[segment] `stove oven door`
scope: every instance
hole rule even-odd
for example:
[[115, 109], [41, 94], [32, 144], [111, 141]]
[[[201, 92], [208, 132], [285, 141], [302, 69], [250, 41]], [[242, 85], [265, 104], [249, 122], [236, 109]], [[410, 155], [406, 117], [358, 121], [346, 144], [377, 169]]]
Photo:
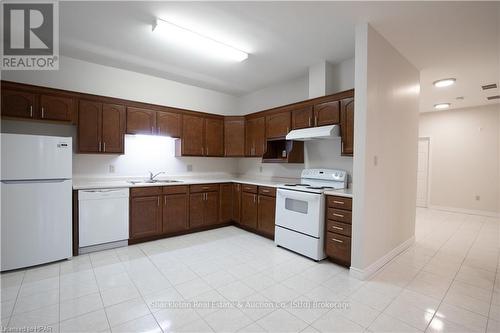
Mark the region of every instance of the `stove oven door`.
[[276, 225], [287, 229], [295, 231], [317, 238], [322, 238], [324, 229], [324, 210], [325, 200], [323, 194], [319, 194], [283, 189], [278, 189], [276, 203]]

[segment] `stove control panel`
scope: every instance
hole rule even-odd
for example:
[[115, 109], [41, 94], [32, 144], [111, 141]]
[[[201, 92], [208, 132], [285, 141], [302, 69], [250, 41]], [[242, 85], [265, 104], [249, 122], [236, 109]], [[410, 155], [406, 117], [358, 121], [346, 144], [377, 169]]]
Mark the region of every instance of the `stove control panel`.
[[347, 178], [347, 173], [345, 170], [327, 169], [304, 169], [301, 174], [301, 178], [316, 179], [321, 180], [325, 180], [341, 182], [345, 182]]

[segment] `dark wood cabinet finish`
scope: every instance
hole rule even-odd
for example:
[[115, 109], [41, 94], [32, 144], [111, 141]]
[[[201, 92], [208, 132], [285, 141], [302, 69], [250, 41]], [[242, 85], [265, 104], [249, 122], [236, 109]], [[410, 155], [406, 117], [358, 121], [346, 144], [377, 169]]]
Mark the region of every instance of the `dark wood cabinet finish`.
[[266, 116], [266, 138], [268, 139], [283, 138], [287, 135], [290, 130], [291, 124], [291, 114], [288, 110], [284, 112], [282, 112]]
[[199, 184], [195, 185], [191, 185], [190, 188], [190, 193], [207, 192], [215, 191], [219, 191], [219, 184]]
[[102, 118], [101, 114], [102, 108], [102, 104], [98, 102], [84, 100], [80, 100], [79, 105], [78, 120], [78, 151], [81, 153], [96, 153], [100, 152], [101, 146], [101, 140]]
[[102, 143], [102, 153], [124, 153], [124, 138], [126, 123], [126, 113], [124, 105], [102, 104], [102, 133], [101, 137]]
[[273, 196], [261, 195], [259, 193], [258, 200], [258, 225], [257, 229], [261, 232], [269, 236], [274, 237], [275, 225], [275, 212], [276, 200]]
[[263, 186], [259, 186], [258, 189], [258, 193], [261, 195], [269, 196], [274, 197], [276, 196], [276, 188]]
[[339, 209], [333, 208], [328, 208], [327, 213], [327, 218], [335, 221], [352, 224], [352, 212], [348, 210]]
[[325, 249], [326, 255], [332, 259], [337, 262], [345, 265], [350, 267], [351, 255], [351, 238], [346, 236], [326, 231], [326, 244]]
[[40, 95], [40, 119], [49, 120], [71, 122], [73, 121], [76, 107], [75, 106], [75, 100], [70, 97], [59, 96], [53, 95]]
[[166, 112], [156, 112], [156, 124], [157, 128], [156, 130], [156, 134], [162, 136], [166, 136], [176, 138], [180, 138], [182, 131], [182, 116], [180, 113]]
[[323, 126], [337, 124], [340, 122], [340, 108], [339, 101], [330, 101], [332, 102], [327, 102], [319, 104], [314, 105], [314, 126]]
[[2, 108], [1, 112], [2, 116], [14, 117], [29, 118], [35, 118], [35, 114], [37, 107], [37, 98], [36, 94], [28, 92], [15, 90], [10, 90], [2, 88], [1, 93], [2, 102], [1, 103]]
[[233, 216], [233, 183], [220, 184], [220, 213], [219, 222], [228, 222], [232, 220]]
[[327, 205], [325, 219], [326, 219], [325, 226], [325, 253], [332, 261], [349, 267], [351, 260], [351, 236], [352, 230], [351, 226], [352, 206], [352, 199], [338, 196], [327, 196]]
[[328, 220], [327, 223], [326, 228], [327, 226], [327, 231], [340, 234], [346, 236], [351, 236], [351, 225], [349, 224], [344, 223], [331, 220]]
[[342, 148], [342, 155], [351, 156], [353, 155], [354, 133], [354, 98], [349, 98], [341, 100], [340, 115], [341, 130]]
[[253, 229], [257, 229], [258, 211], [257, 194], [250, 193], [246, 192], [241, 192], [241, 224], [249, 228]]
[[161, 233], [162, 231], [161, 197], [157, 195], [155, 196], [133, 197], [130, 200], [130, 238], [135, 239], [155, 236]]
[[163, 196], [163, 207], [162, 230], [163, 233], [170, 233], [179, 232], [183, 231], [188, 230], [188, 223], [189, 195], [186, 193], [179, 193], [177, 194], [169, 194]]
[[308, 106], [303, 108], [294, 110], [292, 112], [292, 129], [298, 129], [312, 127], [313, 125], [313, 108], [310, 106]]
[[131, 188], [130, 191], [130, 196], [132, 197], [147, 196], [154, 196], [162, 194], [162, 187], [158, 186], [152, 186], [150, 187], [139, 187]]
[[204, 156], [212, 156], [219, 157], [224, 155], [224, 123], [222, 119], [205, 118], [205, 147]]
[[198, 228], [204, 225], [205, 193], [195, 193], [189, 195], [189, 228]]
[[208, 192], [206, 193], [205, 194], [205, 208], [204, 225], [208, 226], [215, 225], [219, 223], [219, 193], [217, 192]]
[[181, 144], [181, 156], [201, 156], [205, 154], [204, 147], [204, 118], [197, 116], [187, 115], [183, 115], [183, 128]]
[[232, 218], [236, 223], [240, 223], [241, 211], [241, 184], [237, 183], [233, 183], [233, 216]]
[[327, 196], [327, 206], [332, 208], [336, 208], [346, 210], [352, 210], [352, 200], [351, 198], [335, 196]]
[[224, 121], [224, 156], [229, 157], [240, 157], [245, 155], [245, 122], [244, 117], [226, 117]]
[[246, 121], [245, 138], [245, 155], [251, 157], [255, 157], [262, 156], [264, 152], [265, 148], [265, 117], [259, 117], [257, 118], [251, 118]]
[[219, 184], [202, 184], [198, 185], [190, 185], [190, 207], [189, 209], [190, 213], [189, 222], [190, 228], [195, 228], [215, 225], [219, 223]]
[[153, 110], [134, 107], [127, 107], [127, 117], [126, 134], [147, 134], [152, 135], [156, 133], [156, 111]]
[[242, 192], [254, 193], [258, 193], [258, 186], [256, 185], [246, 184], [242, 184]]

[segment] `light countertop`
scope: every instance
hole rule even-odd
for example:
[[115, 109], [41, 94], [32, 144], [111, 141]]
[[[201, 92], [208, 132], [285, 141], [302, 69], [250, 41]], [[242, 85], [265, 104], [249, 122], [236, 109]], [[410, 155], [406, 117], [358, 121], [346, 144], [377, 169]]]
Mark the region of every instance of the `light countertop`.
[[324, 192], [325, 195], [341, 196], [344, 197], [353, 198], [352, 188], [347, 188], [349, 189], [335, 190], [329, 190]]

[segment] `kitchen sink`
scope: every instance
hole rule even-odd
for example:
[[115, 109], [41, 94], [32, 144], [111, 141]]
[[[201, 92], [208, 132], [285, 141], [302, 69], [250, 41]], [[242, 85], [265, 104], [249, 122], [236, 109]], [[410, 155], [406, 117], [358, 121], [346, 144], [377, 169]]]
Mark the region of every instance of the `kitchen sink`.
[[136, 185], [134, 184], [164, 184], [175, 183], [179, 183], [183, 181], [173, 180], [130, 180], [126, 182]]

